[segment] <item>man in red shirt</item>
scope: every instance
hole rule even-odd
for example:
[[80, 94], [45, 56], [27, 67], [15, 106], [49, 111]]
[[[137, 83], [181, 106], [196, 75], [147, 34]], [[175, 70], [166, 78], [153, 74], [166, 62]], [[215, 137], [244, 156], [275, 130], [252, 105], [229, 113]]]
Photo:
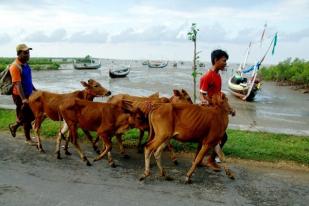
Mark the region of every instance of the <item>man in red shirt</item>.
[[24, 133], [26, 138], [26, 143], [34, 144], [33, 143], [30, 137], [30, 131], [32, 127], [31, 123], [34, 119], [34, 116], [28, 104], [28, 98], [32, 93], [35, 89], [32, 82], [31, 68], [28, 64], [30, 57], [30, 52], [31, 48], [24, 44], [19, 44], [16, 48], [17, 56], [16, 60], [11, 64], [10, 68], [9, 68], [13, 84], [13, 88], [12, 95], [13, 100], [16, 105], [16, 114], [17, 118], [15, 124], [10, 124], [9, 127], [11, 133], [13, 137], [15, 137], [17, 128], [22, 125], [24, 129]]
[[[213, 94], [218, 93], [216, 92], [221, 92], [222, 82], [221, 77], [219, 72], [221, 69], [221, 71], [225, 70], [229, 56], [228, 55], [225, 51], [218, 49], [219, 50], [214, 50], [211, 54], [212, 67], [201, 77], [200, 82], [200, 99], [203, 105], [204, 104], [208, 104]], [[213, 151], [211, 155], [209, 156], [208, 160], [207, 165], [215, 171], [220, 171], [221, 169], [219, 165], [215, 162], [216, 153]], [[222, 149], [224, 145], [227, 140], [227, 134], [225, 133], [220, 144], [220, 145]]]

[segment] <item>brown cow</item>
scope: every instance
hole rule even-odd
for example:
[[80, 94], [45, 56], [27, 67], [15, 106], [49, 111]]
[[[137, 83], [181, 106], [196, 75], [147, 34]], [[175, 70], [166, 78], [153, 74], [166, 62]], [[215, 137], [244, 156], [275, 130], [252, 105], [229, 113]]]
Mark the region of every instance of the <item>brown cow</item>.
[[[85, 88], [84, 90], [61, 94], [44, 91], [38, 91], [32, 94], [29, 98], [29, 105], [35, 117], [35, 119], [33, 127], [36, 134], [37, 139], [38, 143], [38, 150], [44, 152], [41, 142], [40, 135], [40, 128], [43, 121], [47, 117], [54, 121], [60, 121], [63, 119], [59, 115], [59, 107], [62, 103], [68, 99], [77, 98], [93, 101], [94, 97], [103, 96], [107, 96], [111, 95], [111, 92], [103, 87], [100, 83], [96, 82], [95, 80], [89, 79], [88, 82], [81, 81], [81, 83]], [[56, 151], [58, 159], [61, 154]], [[84, 132], [87, 134], [87, 131]], [[90, 138], [89, 136], [86, 137]]]
[[[112, 147], [111, 137], [115, 135], [120, 136], [129, 128], [130, 114], [122, 108], [121, 104], [103, 103], [93, 102], [77, 99], [72, 100], [68, 100], [59, 107], [61, 115], [67, 124], [69, 128], [69, 136], [71, 141], [75, 146], [82, 160], [86, 161], [87, 165], [90, 166], [91, 165], [87, 158], [82, 151], [78, 143], [77, 138], [77, 131], [78, 127], [88, 131], [96, 131], [103, 141], [105, 145], [104, 149], [99, 156], [96, 157], [94, 161], [100, 160], [108, 153], [109, 164], [114, 167], [114, 165], [110, 151], [111, 151]], [[59, 151], [59, 144], [57, 149]]]
[[[188, 103], [192, 104], [191, 98], [187, 92], [183, 89], [179, 90], [175, 89], [173, 91], [173, 96], [169, 98], [163, 97], [159, 98], [159, 96], [155, 94], [148, 97], [142, 97], [127, 95], [116, 95], [110, 98], [109, 102], [117, 103], [123, 100], [128, 109], [133, 113], [133, 118], [133, 119], [137, 119], [136, 120], [133, 127], [139, 129], [140, 133], [138, 141], [138, 152], [142, 153], [143, 149], [141, 142], [144, 136], [144, 132], [149, 130], [148, 116], [149, 112], [153, 109], [154, 105], [162, 103], [169, 103], [167, 102], [176, 103]], [[174, 163], [177, 164], [176, 158], [170, 145], [168, 145], [171, 153], [171, 157]], [[141, 111], [143, 114], [142, 116], [140, 115]], [[135, 112], [138, 116], [134, 116]], [[123, 147], [121, 144], [120, 146], [122, 149]]]
[[[143, 175], [140, 180], [141, 180], [150, 175], [150, 157], [154, 154], [161, 175], [164, 176], [165, 172], [161, 163], [161, 154], [163, 149], [171, 138], [184, 142], [196, 142], [200, 144], [201, 148], [198, 152], [193, 162], [192, 166], [188, 172], [186, 178], [187, 183], [191, 182], [191, 177], [196, 167], [202, 160], [208, 151], [216, 146], [221, 140], [228, 124], [228, 114], [234, 114], [233, 110], [230, 106], [226, 97], [223, 93], [213, 94], [212, 101], [213, 106], [205, 106], [185, 104], [163, 104], [156, 109], [150, 112], [149, 117], [150, 134], [152, 140], [148, 142], [145, 148], [145, 170]], [[227, 175], [232, 178], [234, 177], [230, 170], [226, 166], [224, 162], [224, 156], [220, 147], [216, 147], [219, 157], [222, 162]]]

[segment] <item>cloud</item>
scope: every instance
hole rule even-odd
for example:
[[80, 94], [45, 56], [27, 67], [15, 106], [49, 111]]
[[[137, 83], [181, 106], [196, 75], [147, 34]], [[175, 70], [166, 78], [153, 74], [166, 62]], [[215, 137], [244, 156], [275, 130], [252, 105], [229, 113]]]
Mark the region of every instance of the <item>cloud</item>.
[[163, 42], [176, 42], [183, 41], [186, 37], [184, 34], [184, 29], [185, 29], [184, 25], [177, 27], [176, 28], [163, 25], [156, 25], [149, 27], [142, 30], [132, 29], [134, 28], [129, 28], [117, 34], [111, 35], [110, 38], [110, 42], [116, 42], [114, 43], [125, 42], [158, 42], [156, 43]]
[[101, 32], [97, 31], [87, 32], [83, 31], [81, 32], [77, 32], [72, 34], [68, 39], [69, 42], [80, 43], [105, 43], [107, 40], [108, 34], [105, 32]]
[[288, 33], [282, 33], [281, 37], [280, 37], [283, 41], [294, 42], [298, 42], [306, 38], [309, 38], [309, 27], [307, 28], [306, 28], [302, 30], [296, 32]]
[[66, 40], [66, 30], [64, 29], [58, 29], [56, 30], [55, 30], [49, 34], [46, 34], [46, 32], [40, 31], [35, 32], [28, 35], [23, 39], [24, 41], [35, 42], [61, 42]]
[[2, 44], [3, 43], [7, 43], [11, 41], [11, 37], [7, 34], [6, 33], [2, 33], [1, 35], [0, 33], [0, 43]]

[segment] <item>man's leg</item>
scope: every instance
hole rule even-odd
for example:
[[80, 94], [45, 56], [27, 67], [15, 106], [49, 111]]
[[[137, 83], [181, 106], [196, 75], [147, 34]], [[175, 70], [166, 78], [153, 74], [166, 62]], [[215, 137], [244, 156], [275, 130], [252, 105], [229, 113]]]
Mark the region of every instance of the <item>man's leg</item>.
[[11, 133], [12, 136], [15, 137], [16, 137], [16, 132], [19, 126], [23, 125], [22, 124], [20, 120], [21, 112], [22, 102], [19, 96], [17, 95], [12, 95], [12, 98], [16, 106], [16, 122], [14, 123], [9, 124], [9, 129]]

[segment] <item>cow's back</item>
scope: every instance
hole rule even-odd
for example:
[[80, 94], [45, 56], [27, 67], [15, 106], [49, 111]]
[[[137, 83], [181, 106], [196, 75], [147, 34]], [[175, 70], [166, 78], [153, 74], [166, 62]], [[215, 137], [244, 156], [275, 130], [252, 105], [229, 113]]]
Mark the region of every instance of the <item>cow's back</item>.
[[79, 92], [68, 93], [62, 94], [55, 93], [44, 91], [37, 91], [32, 94], [29, 98], [29, 105], [35, 115], [39, 113], [45, 114], [51, 119], [55, 121], [59, 120], [59, 106], [65, 102], [67, 100], [72, 98], [77, 97]]
[[222, 125], [222, 121], [219, 112], [214, 108], [207, 108], [199, 105], [183, 104], [173, 103], [175, 104], [167, 103], [169, 104], [164, 104], [155, 110], [151, 112], [151, 124], [154, 128], [156, 133], [159, 133], [159, 135], [167, 135], [176, 139], [183, 142], [190, 141], [194, 141], [199, 142], [211, 132], [221, 133], [222, 128], [226, 125]]

